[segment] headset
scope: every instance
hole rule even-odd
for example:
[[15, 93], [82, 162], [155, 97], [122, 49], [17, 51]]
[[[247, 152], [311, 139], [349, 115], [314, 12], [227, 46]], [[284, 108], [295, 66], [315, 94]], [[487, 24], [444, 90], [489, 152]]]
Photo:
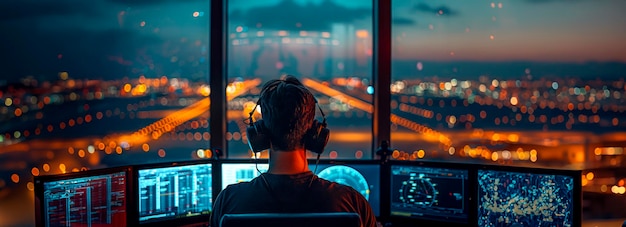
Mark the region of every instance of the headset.
[[[254, 121], [252, 116], [259, 104], [259, 103], [265, 93], [262, 93], [254, 108], [250, 113], [248, 120], [248, 125], [246, 129], [248, 144], [252, 152], [256, 153], [270, 148], [270, 137], [269, 132], [262, 119], [257, 121]], [[322, 122], [314, 120], [311, 128], [304, 134], [304, 148], [321, 156], [328, 142], [330, 130], [327, 127], [326, 118], [324, 113], [314, 97], [316, 106], [317, 106], [323, 118]], [[302, 85], [288, 82], [284, 80], [280, 80], [280, 82], [289, 83], [298, 86], [304, 86]]]

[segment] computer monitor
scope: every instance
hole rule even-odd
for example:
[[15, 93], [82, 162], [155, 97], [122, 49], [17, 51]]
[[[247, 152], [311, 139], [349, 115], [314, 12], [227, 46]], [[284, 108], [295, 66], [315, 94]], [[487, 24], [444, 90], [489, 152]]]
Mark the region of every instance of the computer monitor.
[[478, 191], [477, 206], [478, 226], [580, 226], [580, 203], [581, 197], [580, 171], [545, 170], [532, 168], [514, 168], [510, 167], [506, 169], [478, 169], [477, 174], [477, 181]]
[[152, 225], [156, 223], [167, 225], [166, 223], [179, 224], [203, 222], [207, 222], [212, 208], [212, 164], [203, 162], [189, 162], [185, 163], [173, 163], [150, 166], [141, 166], [137, 167], [137, 201], [136, 208], [138, 212], [137, 216], [137, 221], [139, 225], [148, 224]]
[[109, 169], [92, 170], [56, 175], [39, 176], [34, 178], [36, 209], [36, 226], [55, 226], [128, 226], [127, 209], [128, 197], [130, 188], [129, 183], [130, 168], [111, 168]]
[[421, 220], [438, 223], [452, 223], [467, 224], [469, 221], [469, 207], [470, 197], [469, 170], [466, 168], [455, 168], [432, 164], [428, 165], [423, 165], [423, 163], [413, 163], [409, 164], [391, 164], [390, 215], [396, 217]]
[[260, 163], [247, 162], [243, 163], [222, 163], [222, 189], [225, 189], [228, 185], [235, 184], [241, 182], [248, 182], [262, 173], [266, 172], [269, 166], [267, 163]]
[[[380, 165], [373, 162], [360, 162], [356, 161], [348, 162], [335, 162], [323, 161], [316, 167], [315, 161], [309, 159], [309, 169], [316, 172], [319, 177], [331, 181], [350, 186], [362, 194], [367, 199], [376, 215], [380, 215], [380, 194], [379, 190], [380, 178]], [[266, 161], [260, 161], [256, 163], [247, 160], [239, 162], [228, 162], [222, 163], [222, 190], [229, 185], [241, 182], [247, 182], [258, 176], [262, 173], [266, 172], [269, 166]]]
[[334, 182], [350, 186], [360, 193], [366, 198], [373, 210], [376, 216], [380, 216], [380, 164], [372, 162], [353, 160], [355, 161], [324, 161], [318, 164], [317, 169], [314, 161], [309, 161], [309, 168], [311, 171], [315, 171], [318, 177]]

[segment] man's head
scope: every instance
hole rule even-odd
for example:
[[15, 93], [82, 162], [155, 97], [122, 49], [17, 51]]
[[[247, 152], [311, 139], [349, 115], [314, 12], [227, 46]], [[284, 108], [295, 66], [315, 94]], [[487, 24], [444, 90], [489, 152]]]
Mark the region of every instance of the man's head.
[[261, 107], [262, 116], [264, 125], [267, 130], [274, 150], [289, 151], [304, 147], [304, 137], [307, 132], [312, 126], [315, 116], [316, 100], [310, 91], [296, 78], [292, 76], [286, 76], [285, 78], [277, 80], [269, 80], [263, 87], [261, 91], [261, 95], [258, 103]]

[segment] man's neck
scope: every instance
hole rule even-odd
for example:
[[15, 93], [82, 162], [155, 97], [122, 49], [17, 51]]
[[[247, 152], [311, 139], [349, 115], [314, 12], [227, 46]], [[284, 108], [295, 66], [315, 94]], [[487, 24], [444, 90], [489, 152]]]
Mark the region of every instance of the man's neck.
[[310, 171], [308, 167], [308, 163], [305, 149], [299, 149], [291, 151], [278, 151], [270, 149], [269, 162], [269, 166], [268, 173], [273, 174], [289, 175], [302, 173]]

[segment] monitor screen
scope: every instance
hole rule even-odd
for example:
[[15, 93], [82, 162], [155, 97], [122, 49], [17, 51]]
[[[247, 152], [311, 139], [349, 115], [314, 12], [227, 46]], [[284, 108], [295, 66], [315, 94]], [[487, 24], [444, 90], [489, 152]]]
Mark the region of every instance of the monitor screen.
[[469, 174], [467, 169], [457, 169], [421, 166], [391, 165], [391, 191], [390, 211], [392, 216], [398, 216], [444, 222], [468, 223], [469, 188], [468, 177]]
[[229, 185], [241, 182], [247, 182], [258, 176], [262, 173], [266, 172], [268, 168], [268, 163], [257, 163], [259, 164], [252, 163], [222, 163], [222, 189], [224, 189]]
[[43, 195], [38, 200], [44, 226], [127, 226], [126, 206], [127, 202], [127, 185], [128, 181], [127, 176], [127, 171], [121, 170], [115, 172], [90, 176], [88, 171], [78, 173], [77, 177], [72, 177], [60, 175], [47, 178], [39, 178], [35, 182], [40, 185], [35, 187], [43, 191], [37, 194]]
[[209, 215], [212, 207], [212, 167], [210, 163], [203, 163], [201, 164], [192, 164], [176, 166], [154, 167], [141, 169], [137, 170], [138, 216], [140, 224], [151, 222], [170, 220], [201, 215]]
[[477, 176], [478, 180], [478, 226], [574, 226], [574, 193], [575, 181], [573, 176], [554, 175], [531, 173], [488, 170], [478, 170]]
[[374, 164], [353, 163], [331, 164], [319, 164], [316, 170], [316, 164], [311, 162], [309, 164], [310, 170], [315, 171], [319, 177], [334, 182], [350, 186], [363, 195], [368, 201], [376, 216], [380, 216], [380, 164]]

